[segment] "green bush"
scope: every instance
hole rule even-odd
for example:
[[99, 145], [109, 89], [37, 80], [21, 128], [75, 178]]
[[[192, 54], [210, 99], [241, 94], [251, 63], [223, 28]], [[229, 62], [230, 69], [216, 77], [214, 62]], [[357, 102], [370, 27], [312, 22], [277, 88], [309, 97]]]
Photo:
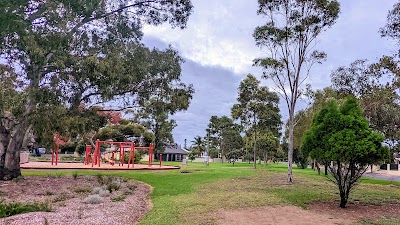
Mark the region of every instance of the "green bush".
[[72, 177], [75, 179], [73, 180], [77, 180], [78, 176], [79, 176], [77, 171], [75, 171], [72, 173]]
[[[135, 151], [134, 154], [134, 162], [135, 164], [139, 164], [141, 161], [143, 157], [144, 153], [141, 151]], [[124, 163], [128, 163], [129, 157], [129, 152], [125, 152], [124, 157]]]
[[111, 198], [112, 202], [120, 202], [125, 200], [126, 196], [127, 195], [118, 195], [120, 196], [115, 196]]
[[48, 202], [38, 203], [1, 203], [0, 201], [0, 218], [3, 218], [19, 214], [31, 212], [39, 212], [37, 211], [50, 212], [51, 208]]

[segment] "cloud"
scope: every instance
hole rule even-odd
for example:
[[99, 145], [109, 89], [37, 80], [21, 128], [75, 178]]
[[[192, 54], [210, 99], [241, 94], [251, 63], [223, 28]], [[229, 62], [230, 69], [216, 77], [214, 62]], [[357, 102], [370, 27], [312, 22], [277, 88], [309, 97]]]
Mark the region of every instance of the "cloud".
[[[268, 54], [255, 46], [255, 42], [252, 36], [255, 27], [262, 25], [265, 21], [261, 16], [256, 15], [257, 7], [257, 1], [232, 0], [193, 0], [194, 12], [190, 18], [186, 29], [182, 30], [171, 28], [167, 25], [157, 27], [145, 26], [143, 30], [145, 35], [144, 40], [147, 45], [165, 48], [170, 44], [187, 60], [183, 67], [182, 78], [185, 82], [194, 84], [196, 92], [188, 111], [179, 113], [173, 116], [177, 120], [178, 126], [174, 131], [175, 140], [181, 144], [185, 138], [190, 142], [195, 135], [204, 136], [209, 119], [213, 115], [230, 115], [230, 108], [236, 102], [237, 90], [240, 80], [244, 78], [247, 73], [251, 73], [260, 79], [261, 70], [252, 66], [252, 59]], [[330, 73], [339, 66], [348, 65], [356, 59], [368, 59], [373, 61], [385, 54], [392, 54], [396, 48], [393, 43], [380, 37], [378, 32], [380, 27], [384, 26], [388, 12], [397, 1], [393, 0], [340, 0], [341, 6], [341, 13], [336, 24], [321, 35], [316, 49], [327, 52], [328, 60], [321, 65], [315, 65], [307, 82], [311, 84], [314, 89], [320, 89], [330, 85]], [[280, 106], [284, 120], [287, 118], [287, 109], [282, 100]], [[270, 81], [262, 80], [262, 84], [271, 88], [275, 85]], [[305, 104], [300, 101], [298, 109], [303, 108]]]
[[[176, 143], [184, 143], [184, 139], [188, 139], [188, 145], [194, 136], [205, 136], [205, 129], [207, 128], [210, 117], [214, 115], [219, 116], [230, 115], [230, 108], [236, 103], [237, 89], [244, 74], [238, 74], [228, 69], [218, 66], [203, 65], [190, 59], [186, 59], [182, 66], [182, 81], [188, 84], [193, 84], [195, 91], [194, 95], [188, 110], [184, 112], [179, 112], [172, 116], [171, 118], [175, 119], [178, 125], [173, 132]], [[160, 48], [161, 49], [168, 47], [168, 44], [156, 38], [144, 36], [144, 42], [147, 46]]]
[[255, 57], [254, 52], [262, 53], [255, 45], [252, 36], [255, 27], [263, 22], [260, 18], [256, 16], [257, 5], [257, 1], [229, 0], [194, 0], [194, 12], [190, 18], [186, 29], [182, 30], [176, 29], [171, 29], [167, 24], [157, 27], [145, 26], [143, 31], [146, 35], [155, 36], [179, 49], [183, 57], [198, 62], [203, 65], [223, 66], [238, 73], [245, 73]]

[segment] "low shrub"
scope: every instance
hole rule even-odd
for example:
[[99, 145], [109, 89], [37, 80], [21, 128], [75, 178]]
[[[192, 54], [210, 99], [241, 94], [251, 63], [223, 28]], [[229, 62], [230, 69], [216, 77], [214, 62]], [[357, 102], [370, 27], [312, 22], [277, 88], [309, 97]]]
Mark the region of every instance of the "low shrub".
[[99, 187], [95, 187], [95, 189], [94, 187], [91, 193], [94, 194], [99, 194], [101, 190], [102, 192], [103, 188]]
[[99, 192], [99, 196], [102, 197], [106, 197], [110, 196], [110, 191], [108, 190], [102, 190]]
[[120, 195], [112, 197], [112, 202], [120, 202], [125, 200], [127, 196], [125, 195]]
[[[141, 151], [135, 151], [134, 154], [134, 164], [140, 164], [141, 160], [142, 160], [143, 156], [145, 153]], [[129, 158], [129, 152], [125, 152], [124, 157], [124, 163], [126, 163], [127, 165]]]
[[104, 179], [102, 174], [100, 173], [99, 173], [96, 175], [98, 183], [101, 185], [105, 184], [104, 183]]
[[48, 202], [36, 203], [1, 203], [0, 201], [0, 218], [3, 218], [19, 214], [31, 212], [39, 212], [37, 211], [50, 212], [51, 208]]
[[77, 180], [78, 176], [79, 176], [77, 171], [75, 171], [72, 173], [72, 177], [75, 179], [73, 180]]
[[89, 187], [80, 187], [76, 188], [73, 190], [74, 192], [80, 194], [89, 193], [93, 190]]
[[128, 189], [132, 191], [133, 191], [137, 188], [137, 184], [130, 182], [129, 182], [125, 184]]
[[102, 197], [100, 195], [96, 194], [92, 195], [90, 195], [83, 200], [84, 203], [89, 204], [98, 204], [102, 202]]
[[48, 190], [43, 193], [42, 194], [42, 195], [47, 196], [55, 195], [54, 194], [52, 191]]
[[53, 199], [52, 201], [53, 203], [60, 202], [64, 201], [72, 197], [68, 195], [69, 194], [64, 192], [58, 195], [54, 198]]

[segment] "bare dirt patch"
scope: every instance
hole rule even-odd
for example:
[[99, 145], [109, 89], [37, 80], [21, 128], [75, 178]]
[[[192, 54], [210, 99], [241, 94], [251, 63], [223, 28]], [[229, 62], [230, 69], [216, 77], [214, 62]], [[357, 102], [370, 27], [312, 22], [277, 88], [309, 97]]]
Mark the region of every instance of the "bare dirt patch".
[[384, 216], [390, 217], [394, 217], [399, 216], [400, 208], [400, 204], [392, 204], [376, 205], [366, 204], [354, 202], [347, 204], [345, 209], [339, 207], [339, 201], [327, 201], [325, 202], [314, 202], [309, 205], [310, 211], [318, 213], [327, 213], [333, 216], [344, 218], [364, 219], [365, 218], [378, 218]]
[[8, 224], [12, 225], [29, 224], [37, 225], [48, 224], [67, 224], [71, 225], [76, 224], [111, 224], [115, 225], [120, 224], [133, 224], [137, 222], [150, 210], [151, 206], [149, 195], [151, 191], [151, 187], [142, 183], [120, 178], [116, 178], [121, 186], [107, 195], [101, 197], [101, 203], [97, 204], [92, 204], [84, 203], [85, 198], [92, 194], [93, 189], [103, 187], [104, 192], [107, 188], [107, 184], [100, 184], [97, 177], [78, 177], [76, 180], [71, 177], [27, 177], [17, 182], [13, 181], [0, 182], [0, 188], [1, 192], [0, 199], [3, 203], [18, 202], [23, 203], [32, 202], [36, 203], [41, 202], [47, 202], [51, 205], [52, 212], [35, 212], [16, 215], [0, 219], [0, 224]]
[[267, 206], [265, 207], [254, 208], [246, 209], [224, 210], [219, 210], [216, 214], [217, 220], [217, 224], [222, 225], [257, 225], [261, 224], [266, 225], [293, 224], [299, 225], [320, 224], [328, 225], [343, 224], [350, 224], [356, 221], [343, 217], [330, 215], [326, 213], [316, 212], [310, 210], [306, 210], [298, 207], [292, 206]]

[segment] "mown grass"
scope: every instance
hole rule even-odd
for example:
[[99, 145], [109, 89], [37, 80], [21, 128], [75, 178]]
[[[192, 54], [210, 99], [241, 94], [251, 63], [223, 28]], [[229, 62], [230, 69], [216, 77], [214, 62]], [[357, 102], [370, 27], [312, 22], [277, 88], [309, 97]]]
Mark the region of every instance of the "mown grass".
[[[100, 174], [119, 176], [142, 181], [154, 187], [152, 197], [153, 208], [139, 224], [164, 224], [213, 224], [214, 222], [212, 214], [220, 209], [253, 207], [269, 205], [293, 205], [306, 208], [308, 203], [315, 201], [338, 199], [338, 190], [324, 175], [317, 175], [316, 171], [309, 169], [302, 170], [294, 167], [295, 182], [291, 184], [287, 183], [286, 178], [287, 166], [282, 164], [271, 164], [265, 169], [261, 164], [257, 170], [252, 170], [252, 164], [243, 163], [229, 164], [212, 163], [207, 167], [202, 163], [189, 163], [180, 170], [168, 171], [126, 171], [122, 172], [112, 171], [104, 171]], [[372, 204], [379, 204], [392, 203], [400, 201], [400, 182], [384, 181], [367, 178], [362, 180], [360, 184], [351, 195], [350, 201], [357, 201]], [[53, 174], [71, 175], [74, 171], [64, 172], [29, 170], [23, 170], [23, 176], [38, 175], [47, 176]], [[78, 174], [87, 175], [98, 175], [98, 171], [85, 171], [81, 170]], [[177, 163], [167, 163], [171, 165], [180, 165]]]

